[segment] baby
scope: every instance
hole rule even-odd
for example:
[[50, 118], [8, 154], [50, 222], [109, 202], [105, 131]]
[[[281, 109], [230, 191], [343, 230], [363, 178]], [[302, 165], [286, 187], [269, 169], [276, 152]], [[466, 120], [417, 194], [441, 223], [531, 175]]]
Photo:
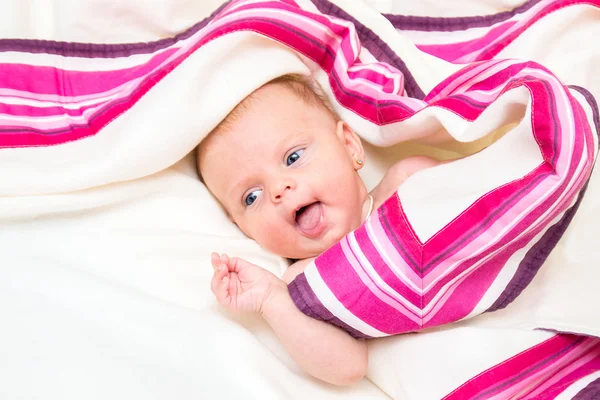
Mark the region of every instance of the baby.
[[214, 270], [211, 288], [220, 304], [232, 311], [260, 313], [276, 334], [288, 352], [307, 373], [332, 384], [345, 385], [362, 379], [367, 369], [367, 349], [364, 341], [355, 339], [337, 327], [308, 317], [297, 309], [288, 292], [287, 286], [313, 259], [363, 223], [374, 209], [378, 207], [395, 192], [400, 184], [418, 170], [437, 165], [438, 161], [425, 157], [410, 157], [395, 164], [372, 192], [368, 192], [358, 173], [366, 162], [360, 138], [334, 113], [314, 81], [300, 75], [287, 75], [269, 82], [244, 99], [200, 145], [198, 151], [198, 167], [205, 184], [222, 205], [230, 218], [247, 235], [264, 248], [281, 256], [297, 260], [280, 279], [271, 273], [242, 259], [213, 254], [211, 260]]

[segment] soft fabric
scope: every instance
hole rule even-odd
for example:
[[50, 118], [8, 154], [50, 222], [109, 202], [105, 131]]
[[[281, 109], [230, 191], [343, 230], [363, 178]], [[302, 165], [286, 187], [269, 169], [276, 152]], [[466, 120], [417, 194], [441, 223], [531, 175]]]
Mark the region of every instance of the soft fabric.
[[[592, 236], [600, 214], [594, 207], [598, 186], [591, 177], [585, 197], [577, 204], [596, 153], [597, 110], [592, 96], [600, 92], [595, 81], [573, 73], [592, 66], [598, 50], [580, 44], [597, 29], [598, 11], [592, 2], [531, 2], [468, 27], [457, 25], [456, 36], [441, 30], [419, 34], [419, 22], [407, 28], [387, 13], [403, 8], [400, 2], [291, 2], [216, 2], [177, 6], [175, 2], [120, 3], [119, 9], [90, 1], [73, 10], [57, 1], [51, 13], [29, 13], [17, 3], [6, 6], [31, 23], [1, 25], [14, 39], [1, 41], [0, 220], [2, 312], [5, 326], [0, 338], [4, 383], [0, 390], [2, 398], [172, 398], [176, 389], [178, 398], [389, 398], [481, 398], [514, 396], [589, 396], [599, 375], [597, 339], [532, 330], [539, 327], [598, 336], [595, 257]], [[307, 378], [285, 354], [263, 322], [253, 317], [233, 319], [219, 312], [209, 290], [209, 251], [227, 251], [281, 274], [286, 262], [261, 250], [231, 225], [193, 172], [193, 154], [183, 157], [247, 94], [275, 76], [293, 72], [314, 74], [343, 118], [371, 144], [365, 178], [371, 187], [392, 160], [423, 145], [417, 143], [378, 149], [411, 139], [428, 139], [443, 131], [463, 142], [474, 141], [472, 147], [451, 143], [426, 148], [437, 154], [473, 154], [487, 137], [500, 138], [491, 146], [463, 160], [416, 175], [369, 220], [374, 223], [391, 207], [401, 205], [414, 233], [413, 243], [430, 241], [460, 213], [504, 188], [511, 194], [524, 177], [549, 172], [538, 184], [551, 186], [539, 199], [550, 211], [524, 223], [535, 230], [525, 234], [521, 249], [502, 253], [523, 259], [539, 243], [558, 244], [545, 263], [534, 262], [526, 280], [519, 280], [520, 262], [495, 263], [501, 271], [474, 282], [477, 272], [467, 276], [477, 291], [453, 313], [436, 310], [437, 318], [416, 327], [446, 324], [419, 334], [371, 341], [369, 379], [349, 389], [336, 389]], [[450, 44], [485, 36], [494, 23], [511, 19], [526, 21], [505, 26], [503, 35], [485, 39], [501, 50], [468, 66], [452, 64]], [[562, 43], [579, 61], [574, 69], [563, 67], [566, 55], [527, 49], [530, 31], [555, 32], [554, 17], [579, 26], [576, 32], [560, 30]], [[23, 37], [97, 42], [90, 44], [19, 40]], [[71, 15], [98, 19], [97, 32]], [[456, 86], [471, 73], [476, 85]], [[437, 21], [425, 18], [422, 25], [432, 31]], [[559, 113], [555, 126], [542, 119]], [[52, 17], [67, 25], [52, 30]], [[509, 304], [497, 312], [468, 317]], [[130, 40], [148, 43], [106, 45]], [[542, 101], [551, 95], [560, 107]], [[506, 72], [486, 76], [482, 69]], [[452, 200], [439, 205], [440, 194]], [[579, 159], [581, 168], [569, 169]]]
[[[579, 88], [567, 89], [539, 65], [516, 61], [494, 61], [470, 65], [438, 85], [425, 99], [429, 107], [451, 110], [465, 121], [464, 131], [471, 130], [473, 125], [484, 131], [503, 117], [502, 112], [522, 102], [527, 106], [518, 124], [494, 144], [475, 155], [422, 172], [412, 177], [359, 228], [317, 258], [290, 284], [290, 293], [300, 309], [308, 315], [334, 323], [358, 337], [377, 337], [408, 332], [447, 323], [504, 307], [514, 300], [533, 278], [566, 228], [589, 177], [597, 152], [599, 127], [594, 125], [594, 102], [589, 92]], [[490, 108], [498, 100], [503, 106]], [[411, 117], [398, 117], [403, 122]]]

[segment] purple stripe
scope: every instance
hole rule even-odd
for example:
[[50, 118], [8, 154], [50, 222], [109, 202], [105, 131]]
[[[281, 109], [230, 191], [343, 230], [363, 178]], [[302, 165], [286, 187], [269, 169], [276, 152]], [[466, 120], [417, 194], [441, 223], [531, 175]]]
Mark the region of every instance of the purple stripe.
[[528, 0], [522, 5], [511, 10], [495, 14], [483, 16], [459, 17], [430, 17], [383, 14], [392, 24], [396, 29], [401, 30], [426, 31], [438, 31], [447, 32], [464, 30], [477, 27], [488, 27], [511, 18], [516, 15], [527, 11], [542, 0]]
[[586, 89], [582, 87], [574, 85], [569, 85], [568, 88], [575, 90], [581, 94], [586, 100], [592, 109], [593, 120], [596, 132], [599, 137], [600, 135], [600, 111], [597, 103], [594, 96]]
[[315, 319], [323, 321], [337, 326], [346, 331], [353, 337], [364, 339], [370, 338], [370, 336], [366, 335], [346, 324], [335, 316], [325, 308], [317, 297], [308, 283], [305, 274], [301, 272], [288, 286], [288, 290], [293, 301], [300, 311], [306, 315]]
[[131, 43], [119, 44], [100, 44], [43, 40], [19, 39], [0, 39], [0, 52], [12, 51], [32, 53], [39, 53], [54, 54], [71, 57], [98, 58], [114, 58], [125, 57], [137, 54], [150, 54], [171, 46], [182, 40], [187, 39], [207, 25], [230, 1], [226, 1], [208, 17], [181, 33], [172, 37], [150, 42]]
[[380, 219], [382, 223], [382, 227], [384, 230], [386, 235], [389, 239], [395, 245], [395, 249], [408, 265], [416, 272], [422, 273], [420, 262], [419, 262], [413, 257], [411, 253], [406, 250], [406, 246], [403, 239], [398, 236], [389, 219], [389, 207], [382, 207], [378, 210], [375, 211], [379, 213]]
[[403, 73], [405, 81], [405, 88], [408, 96], [419, 99], [423, 99], [425, 94], [418, 84], [406, 65], [402, 60], [382, 39], [369, 29], [340, 8], [327, 0], [312, 0], [313, 4], [317, 7], [320, 12], [342, 19], [352, 22], [360, 39], [362, 46], [366, 48], [378, 60], [391, 65], [398, 69]]
[[[574, 206], [567, 210], [559, 222], [547, 230], [540, 240], [528, 251], [523, 259], [520, 263], [517, 271], [503, 292], [491, 307], [486, 311], [493, 311], [504, 308], [517, 298], [535, 276], [549, 255], [565, 232], [578, 209], [586, 191], [587, 187], [587, 182], [579, 193], [578, 198]], [[569, 88], [581, 93], [589, 104], [592, 109], [593, 118], [596, 134], [600, 136], [600, 113], [595, 99], [591, 93], [582, 87], [574, 86], [569, 86]]]
[[576, 394], [573, 400], [595, 400], [600, 399], [600, 377], [592, 382], [583, 389]]
[[494, 303], [486, 312], [495, 311], [504, 308], [517, 298], [533, 279], [561, 238], [565, 232], [579, 207], [587, 188], [587, 182], [580, 192], [577, 200], [574, 206], [567, 210], [559, 222], [548, 229], [537, 243], [531, 247], [519, 264], [517, 271], [502, 293]]

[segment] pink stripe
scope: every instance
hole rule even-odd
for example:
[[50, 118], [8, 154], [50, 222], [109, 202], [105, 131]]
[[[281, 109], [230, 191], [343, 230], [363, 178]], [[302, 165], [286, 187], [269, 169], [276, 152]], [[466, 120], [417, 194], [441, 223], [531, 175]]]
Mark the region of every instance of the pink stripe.
[[[370, 291], [355, 290], [363, 287], [363, 283], [358, 276], [343, 251], [340, 242], [315, 259], [315, 265], [325, 283], [340, 302], [357, 317], [366, 323], [384, 332], [392, 333], [399, 331], [413, 331], [420, 328], [420, 324], [416, 323], [394, 308], [383, 302]], [[338, 276], [344, 276], [343, 282]], [[372, 310], [378, 310], [375, 315]]]
[[517, 79], [524, 68], [525, 69], [530, 63], [528, 62], [521, 63], [512, 64], [501, 70], [497, 71], [491, 75], [484, 78], [478, 77], [475, 83], [468, 87], [465, 91], [486, 91], [494, 89], [500, 86], [504, 86]]
[[[502, 400], [507, 397], [518, 396], [521, 398], [532, 398], [523, 394], [523, 392], [527, 392], [529, 387], [537, 385], [540, 382], [544, 382], [563, 370], [565, 366], [575, 362], [588, 350], [590, 346], [588, 340], [590, 339], [584, 339], [584, 341], [577, 346], [565, 352], [563, 356], [546, 365], [527, 377], [520, 380], [498, 392], [494, 398], [498, 400]], [[551, 391], [557, 394], [561, 392], [564, 388], [553, 387]]]
[[[335, 56], [348, 60], [349, 66], [358, 56], [354, 51], [351, 44], [351, 39], [349, 28], [336, 22], [337, 18], [309, 13], [299, 8], [278, 2], [265, 2], [263, 3], [247, 4], [239, 7], [229, 12], [213, 24], [211, 28], [224, 29], [230, 22], [252, 20], [256, 22], [275, 23], [293, 27], [309, 35], [318, 42], [325, 45], [329, 48], [336, 48], [339, 52]], [[274, 38], [280, 37], [276, 40], [281, 40], [281, 33], [277, 33], [273, 30], [259, 29], [260, 33], [268, 35], [274, 34]], [[294, 38], [295, 42], [306, 41], [302, 38]], [[283, 39], [284, 44], [291, 44], [289, 39]]]
[[14, 134], [0, 134], [0, 147], [27, 147], [52, 145], [70, 142], [94, 135], [109, 122], [116, 118], [124, 112], [131, 108], [141, 97], [183, 60], [183, 57], [181, 57], [167, 67], [163, 68], [154, 75], [149, 77], [144, 82], [131, 96], [128, 100], [121, 103], [116, 103], [104, 112], [99, 114], [86, 126], [75, 126], [71, 129], [59, 135], [49, 135], [31, 132], [27, 132]]
[[449, 96], [445, 98], [438, 100], [431, 104], [431, 106], [442, 108], [450, 111], [455, 113], [459, 115], [464, 119], [468, 121], [474, 121], [484, 110], [486, 106], [479, 105], [478, 107], [474, 106], [468, 102], [463, 98]]
[[546, 379], [527, 393], [524, 394], [530, 397], [539, 396], [550, 399], [550, 395], [557, 395], [564, 391], [568, 386], [594, 372], [600, 370], [600, 347], [598, 339], [589, 339], [586, 343], [581, 345], [571, 356], [571, 358], [561, 369], [557, 368], [550, 369], [551, 376]]
[[[404, 279], [398, 277], [393, 271], [398, 267], [393, 267], [386, 263], [374, 246], [367, 232], [366, 227], [361, 227], [354, 232], [357, 242], [360, 243], [360, 248], [364, 256], [373, 267], [373, 271], [369, 273], [370, 277], [374, 273], [392, 289], [396, 295], [404, 300], [399, 302], [403, 304], [409, 303], [415, 308], [420, 310], [422, 298], [420, 292], [416, 292], [409, 287]], [[386, 291], [382, 287], [381, 291]]]
[[534, 374], [541, 368], [547, 368], [561, 359], [568, 351], [577, 347], [585, 339], [572, 335], [557, 335], [516, 355], [489, 369], [474, 377], [446, 396], [445, 395], [444, 400], [453, 400], [472, 399], [479, 395], [486, 395], [489, 399], [489, 394], [496, 392], [500, 383], [509, 381], [513, 379], [520, 381]]
[[497, 67], [505, 68], [509, 65], [514, 64], [514, 61], [508, 60], [489, 60], [491, 61], [477, 62], [467, 65], [460, 70], [446, 78], [429, 92], [424, 100], [428, 103], [447, 96], [452, 93], [462, 93], [466, 91], [461, 89], [462, 86], [469, 82], [476, 82], [487, 74], [490, 70], [495, 71]]
[[[375, 236], [369, 237], [371, 241], [377, 241], [381, 246], [381, 250], [391, 262], [389, 266], [392, 272], [401, 280], [407, 280], [413, 283], [415, 286], [420, 287], [422, 283], [421, 276], [412, 269], [391, 242], [391, 238], [388, 236], [383, 227], [379, 216], [373, 217], [373, 216], [369, 218], [367, 223], [369, 227], [373, 232]], [[402, 278], [399, 274], [400, 270], [407, 278]]]
[[71, 109], [67, 108], [54, 106], [46, 107], [35, 107], [27, 105], [20, 105], [0, 103], [0, 118], [2, 118], [2, 114], [10, 116], [43, 117], [58, 116], [73, 117], [82, 115], [83, 112], [89, 109], [93, 109], [97, 104], [92, 104]]
[[52, 67], [17, 64], [0, 64], [0, 87], [26, 92], [44, 94], [54, 94], [64, 97], [87, 95], [91, 93], [101, 93], [139, 77], [147, 75], [171, 56], [178, 49], [169, 49], [155, 56], [149, 61], [138, 66], [118, 70], [102, 71], [70, 71]]
[[41, 94], [18, 91], [10, 89], [0, 89], [0, 98], [19, 99], [23, 102], [30, 101], [38, 103], [44, 103], [38, 106], [43, 107], [47, 103], [55, 103], [54, 106], [68, 105], [72, 108], [79, 105], [97, 104], [111, 100], [121, 96], [122, 91], [138, 86], [139, 83], [143, 82], [143, 78], [139, 78], [104, 92], [66, 98], [55, 94]]
[[449, 44], [431, 45], [416, 45], [420, 50], [450, 62], [471, 53], [482, 49], [488, 46], [498, 39], [503, 34], [517, 22], [515, 21], [509, 21], [489, 29], [483, 37], [462, 42], [457, 42]]
[[401, 76], [398, 76], [399, 83], [397, 86], [394, 81], [383, 76], [370, 70], [364, 69], [350, 69], [346, 72], [350, 80], [351, 81], [360, 82], [361, 78], [362, 79], [378, 86], [374, 89], [382, 91], [389, 94], [402, 94], [403, 87], [402, 82], [403, 81]]
[[[349, 30], [349, 23], [334, 17], [321, 14], [315, 14], [304, 10], [296, 4], [291, 5], [278, 2], [265, 2], [245, 5], [234, 10], [231, 14], [235, 18], [245, 19], [250, 18], [268, 18], [281, 23], [290, 24], [315, 38], [321, 43], [326, 44], [330, 48], [334, 48], [338, 50], [336, 57], [347, 59], [347, 65], [351, 65], [358, 59], [358, 55], [351, 43], [359, 43], [355, 30]], [[278, 12], [275, 16], [272, 12]]]
[[572, 385], [592, 374], [600, 371], [600, 358], [597, 356], [587, 363], [581, 366], [580, 368], [553, 385], [536, 397], [539, 399], [551, 399], [556, 397], [562, 393]]
[[[424, 317], [424, 327], [428, 327], [435, 326], [460, 320], [470, 314], [482, 298], [494, 281], [502, 269], [507, 266], [505, 264], [511, 254], [502, 253], [494, 257], [484, 264], [461, 276], [457, 274], [452, 283], [435, 291], [428, 292], [424, 297], [424, 304], [428, 307], [432, 304], [433, 306], [431, 310], [423, 313]], [[443, 292], [443, 295], [437, 301], [433, 296]]]
[[[416, 324], [421, 324], [421, 318], [420, 313], [409, 309], [408, 307], [393, 297], [394, 293], [384, 290], [377, 285], [365, 270], [362, 263], [357, 260], [357, 255], [354, 249], [352, 249], [347, 240], [342, 240], [341, 245], [345, 257], [361, 280], [364, 286], [369, 290], [371, 294], [379, 299], [379, 302], [384, 303], [391, 307], [412, 321]], [[366, 292], [364, 288], [360, 289]], [[380, 325], [371, 325], [375, 327]]]

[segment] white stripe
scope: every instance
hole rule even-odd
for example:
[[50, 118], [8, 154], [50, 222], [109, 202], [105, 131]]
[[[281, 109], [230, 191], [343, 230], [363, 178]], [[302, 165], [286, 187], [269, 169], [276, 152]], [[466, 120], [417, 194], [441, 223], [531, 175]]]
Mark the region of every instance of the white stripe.
[[43, 123], [44, 124], [48, 124], [61, 122], [65, 122], [65, 125], [78, 122], [84, 122], [88, 121], [90, 116], [100, 109], [103, 105], [100, 106], [86, 109], [81, 115], [73, 115], [63, 114], [44, 116], [28, 117], [30, 116], [16, 116], [8, 114], [4, 114], [0, 113], [0, 124], [5, 124], [12, 125], [16, 123], [23, 126], [27, 126], [32, 123], [37, 124]]
[[33, 94], [29, 92], [25, 92], [8, 89], [0, 89], [0, 101], [5, 104], [26, 105], [36, 107], [61, 107], [69, 109], [75, 109], [104, 102], [121, 97], [132, 92], [139, 82], [146, 77], [144, 77], [129, 82], [105, 92], [101, 93], [80, 96], [68, 97], [52, 94]]
[[95, 72], [105, 72], [136, 67], [146, 64], [155, 56], [172, 49], [178, 48], [185, 41], [180, 41], [172, 46], [164, 48], [153, 53], [145, 54], [136, 54], [125, 57], [107, 58], [89, 58], [73, 56], [65, 56], [53, 54], [43, 53], [0, 52], [0, 63], [5, 64], [24, 64], [32, 66], [48, 67], [59, 68], [66, 71]]

